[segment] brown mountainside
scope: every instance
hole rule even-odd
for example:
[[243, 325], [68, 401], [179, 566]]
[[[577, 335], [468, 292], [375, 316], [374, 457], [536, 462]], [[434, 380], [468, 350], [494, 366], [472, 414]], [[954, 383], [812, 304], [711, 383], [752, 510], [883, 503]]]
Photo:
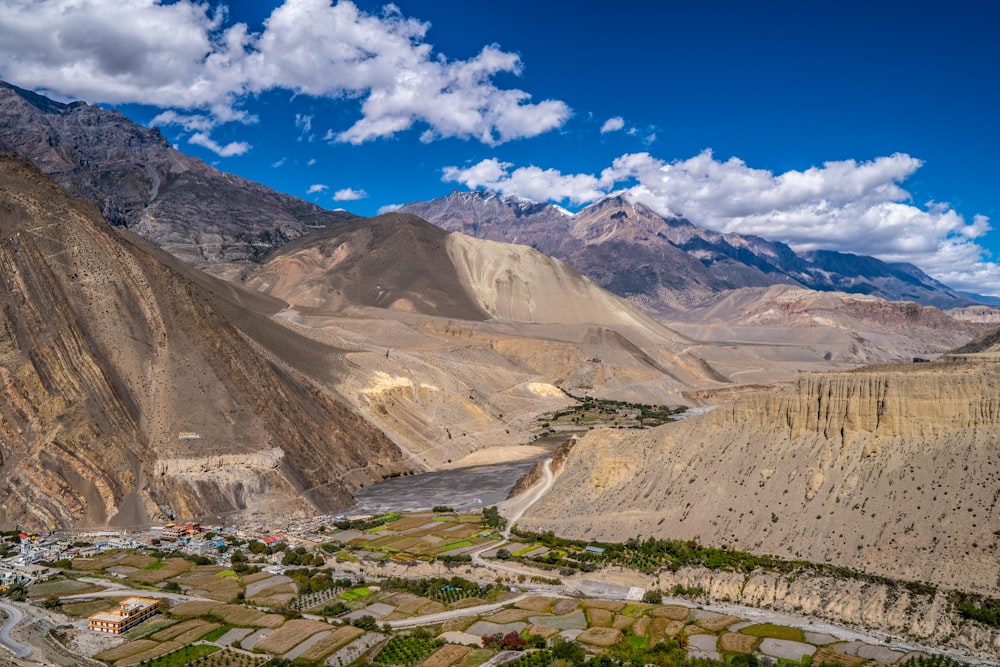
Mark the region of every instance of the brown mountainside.
[[[0, 346], [0, 523], [38, 529], [65, 526], [139, 525], [169, 516], [191, 518], [264, 508], [270, 511], [325, 511], [350, 505], [350, 491], [379, 477], [399, 459], [399, 449], [360, 418], [307, 381], [301, 372], [328, 350], [266, 319], [280, 304], [183, 267], [135, 236], [122, 236], [105, 223], [95, 206], [72, 198], [21, 158], [5, 154], [0, 162], [0, 302], [3, 312]], [[336, 374], [335, 363], [313, 374]]]
[[527, 527], [590, 539], [620, 540], [637, 535], [689, 539], [787, 558], [831, 563], [878, 574], [995, 595], [1000, 591], [1000, 500], [1000, 459], [996, 444], [1000, 439], [1000, 367], [993, 363], [938, 363], [870, 367], [847, 373], [806, 375], [781, 391], [746, 395], [706, 415], [644, 432], [593, 431], [579, 442], [551, 492], [521, 521]]

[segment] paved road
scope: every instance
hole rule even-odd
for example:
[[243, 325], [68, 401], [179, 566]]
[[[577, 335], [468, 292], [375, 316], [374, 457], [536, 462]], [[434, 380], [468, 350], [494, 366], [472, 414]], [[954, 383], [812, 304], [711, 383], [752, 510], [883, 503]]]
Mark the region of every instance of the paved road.
[[14, 605], [5, 601], [0, 601], [0, 608], [7, 616], [7, 621], [0, 629], [0, 645], [2, 645], [11, 651], [16, 659], [26, 659], [32, 656], [32, 649], [13, 640], [10, 636], [11, 630], [22, 620], [23, 616], [22, 612]]

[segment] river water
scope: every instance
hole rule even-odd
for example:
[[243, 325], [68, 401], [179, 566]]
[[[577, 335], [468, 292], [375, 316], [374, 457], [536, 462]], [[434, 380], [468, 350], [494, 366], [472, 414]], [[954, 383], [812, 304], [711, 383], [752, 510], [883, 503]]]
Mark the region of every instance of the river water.
[[498, 503], [506, 499], [511, 487], [540, 460], [547, 458], [547, 454], [540, 458], [504, 463], [466, 467], [388, 479], [371, 485], [355, 493], [357, 504], [350, 512], [355, 513], [381, 513], [389, 511], [408, 511], [427, 510], [439, 505], [451, 507], [460, 511], [481, 509]]

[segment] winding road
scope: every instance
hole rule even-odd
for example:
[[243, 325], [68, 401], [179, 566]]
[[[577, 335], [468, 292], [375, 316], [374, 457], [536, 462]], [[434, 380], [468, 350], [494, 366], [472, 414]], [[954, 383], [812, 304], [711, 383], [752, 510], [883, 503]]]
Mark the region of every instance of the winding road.
[[0, 644], [11, 651], [16, 659], [26, 659], [31, 657], [32, 653], [32, 649], [13, 640], [10, 635], [11, 630], [23, 619], [23, 613], [13, 604], [6, 601], [0, 601], [0, 610], [6, 614], [7, 620], [0, 629]]

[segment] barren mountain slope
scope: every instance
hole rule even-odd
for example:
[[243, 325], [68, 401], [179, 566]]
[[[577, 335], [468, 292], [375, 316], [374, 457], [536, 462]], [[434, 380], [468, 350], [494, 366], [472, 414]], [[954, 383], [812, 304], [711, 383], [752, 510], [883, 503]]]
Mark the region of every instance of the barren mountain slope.
[[117, 112], [81, 102], [63, 104], [0, 81], [0, 148], [19, 152], [75, 195], [97, 203], [105, 217], [114, 225], [133, 230], [187, 262], [221, 275], [234, 276], [275, 248], [311, 229], [355, 217], [348, 213], [329, 211], [253, 182], [217, 170], [174, 149], [158, 129], [139, 126]]
[[875, 573], [996, 595], [1000, 590], [999, 537], [1000, 433], [1000, 368], [994, 364], [927, 363], [865, 368], [850, 373], [806, 375], [780, 392], [747, 395], [704, 416], [644, 432], [594, 431], [579, 441], [551, 492], [521, 520], [522, 526], [585, 538], [619, 540], [636, 535], [693, 539], [712, 545], [728, 544], [752, 552], [832, 563]]
[[934, 357], [969, 340], [989, 326], [984, 318], [980, 321], [954, 318], [953, 311], [943, 312], [937, 308], [904, 301], [889, 301], [868, 295], [813, 291], [791, 286], [778, 285], [765, 288], [745, 288], [718, 293], [683, 313], [683, 321], [671, 320], [669, 326], [693, 338], [711, 341], [769, 341], [780, 340], [813, 346], [828, 359], [861, 364]]
[[137, 525], [169, 515], [190, 518], [249, 509], [300, 511], [328, 510], [349, 505], [351, 489], [377, 478], [400, 458], [398, 448], [348, 409], [319, 392], [276, 353], [303, 367], [311, 350], [325, 350], [240, 305], [242, 301], [265, 313], [278, 305], [271, 300], [228, 287], [203, 275], [197, 282], [170, 268], [143, 242], [119, 237], [92, 205], [73, 199], [22, 159], [5, 154], [0, 162], [0, 302], [3, 314], [0, 341], [0, 490], [0, 523], [38, 529], [66, 526]]
[[565, 405], [569, 400], [559, 389], [632, 401], [675, 405], [699, 400], [690, 390], [704, 391], [704, 396], [741, 383], [787, 381], [802, 369], [840, 369], [852, 363], [823, 359], [823, 348], [815, 344], [703, 343], [685, 337], [647, 317], [632, 304], [600, 288], [559, 261], [526, 247], [445, 233], [412, 215], [390, 214], [367, 221], [335, 225], [294, 240], [253, 273], [247, 283], [291, 304], [281, 317], [315, 341], [343, 350], [353, 371], [334, 381], [337, 392], [351, 401], [412, 456], [411, 462], [435, 468], [484, 447], [522, 443], [530, 439], [532, 417]]

